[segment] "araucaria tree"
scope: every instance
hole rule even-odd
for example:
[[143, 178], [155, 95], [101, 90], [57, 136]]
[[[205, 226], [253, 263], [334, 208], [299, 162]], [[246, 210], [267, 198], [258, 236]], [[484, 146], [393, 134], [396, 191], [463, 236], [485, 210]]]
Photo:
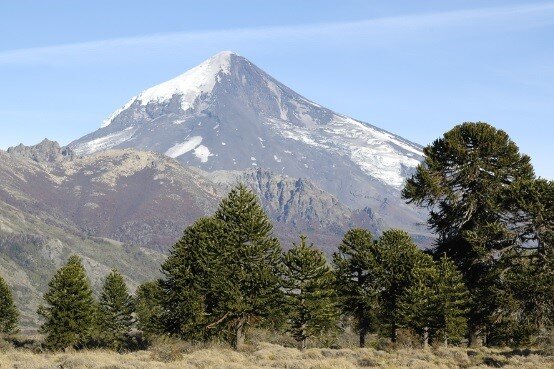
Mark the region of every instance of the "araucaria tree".
[[430, 286], [434, 281], [434, 264], [432, 258], [417, 248], [407, 232], [392, 229], [384, 232], [377, 242], [381, 260], [381, 282], [379, 287], [380, 313], [380, 322], [393, 342], [396, 342], [398, 328], [410, 328], [423, 335], [427, 332], [431, 324], [432, 304], [432, 291]]
[[137, 321], [137, 328], [143, 332], [146, 337], [164, 332], [161, 318], [163, 309], [162, 302], [162, 293], [159, 281], [150, 281], [142, 284], [137, 288], [135, 300], [135, 309]]
[[280, 284], [279, 272], [281, 257], [281, 249], [278, 241], [272, 234], [273, 225], [261, 206], [255, 194], [243, 185], [239, 185], [230, 192], [227, 197], [222, 200], [214, 217], [222, 223], [224, 238], [223, 247], [220, 251], [220, 269], [217, 275], [210, 280], [216, 297], [210, 310], [214, 316], [224, 320], [231, 327], [233, 347], [239, 348], [243, 345], [245, 337], [245, 329], [252, 323], [270, 317], [278, 311], [283, 299]]
[[342, 311], [353, 318], [359, 334], [359, 346], [364, 347], [367, 333], [376, 327], [377, 320], [376, 315], [378, 307], [378, 296], [382, 282], [381, 259], [372, 235], [369, 231], [357, 228], [349, 230], [345, 235], [336, 253], [332, 256], [336, 278], [336, 288]]
[[46, 335], [45, 340], [46, 346], [52, 349], [64, 349], [70, 347], [81, 347], [87, 343], [94, 326], [95, 302], [92, 295], [92, 291], [84, 268], [78, 256], [71, 256], [66, 265], [59, 269], [49, 284], [49, 288], [44, 297], [46, 305], [39, 307], [38, 314], [45, 319], [40, 331]]
[[281, 249], [278, 241], [272, 234], [272, 224], [259, 203], [255, 195], [242, 184], [235, 188], [222, 200], [216, 213], [213, 217], [200, 220], [186, 230], [182, 239], [175, 245], [162, 269], [165, 276], [161, 282], [164, 325], [167, 331], [185, 338], [223, 335], [228, 337], [235, 348], [239, 348], [244, 344], [246, 326], [260, 322], [275, 315], [283, 300], [279, 276]]
[[14, 303], [13, 297], [11, 291], [9, 287], [2, 277], [0, 277], [0, 334], [10, 335], [18, 332], [19, 313]]
[[301, 236], [301, 242], [283, 255], [283, 289], [285, 290], [288, 316], [289, 331], [295, 339], [301, 343], [301, 349], [305, 349], [309, 338], [320, 335], [336, 327], [339, 314], [334, 287], [334, 275], [322, 252], [307, 244], [305, 236]]
[[134, 303], [133, 299], [130, 295], [123, 277], [118, 271], [114, 270], [106, 277], [102, 290], [99, 302], [98, 323], [100, 342], [103, 345], [117, 350], [121, 350], [129, 340], [129, 337], [134, 321], [133, 315], [134, 311]]
[[433, 299], [433, 312], [435, 317], [433, 326], [437, 340], [441, 339], [446, 347], [450, 341], [458, 342], [465, 337], [467, 330], [467, 316], [469, 304], [469, 293], [463, 281], [463, 276], [450, 259], [444, 254], [437, 262], [437, 278], [434, 284]]
[[470, 328], [473, 338], [480, 334], [494, 330], [495, 314], [503, 313], [505, 309], [495, 304], [504, 298], [489, 298], [495, 293], [505, 293], [506, 289], [494, 285], [502, 274], [497, 267], [505, 254], [522, 245], [517, 241], [518, 236], [505, 217], [511, 210], [506, 204], [506, 191], [515, 183], [534, 179], [534, 173], [528, 156], [521, 155], [518, 148], [506, 133], [487, 124], [478, 122], [458, 125], [424, 149], [425, 160], [418, 168], [416, 173], [407, 183], [402, 195], [409, 201], [430, 209], [429, 224], [438, 236], [437, 254], [446, 253], [462, 273], [473, 298], [470, 313]]
[[168, 258], [161, 267], [164, 277], [160, 282], [162, 311], [160, 316], [161, 324], [165, 332], [186, 339], [203, 339], [210, 335], [219, 333], [212, 324], [218, 319], [211, 317], [209, 311], [217, 298], [214, 293], [212, 284], [216, 282], [219, 277], [221, 258], [220, 251], [223, 247], [224, 237], [222, 223], [214, 218], [201, 218], [185, 230], [183, 236], [173, 247]]

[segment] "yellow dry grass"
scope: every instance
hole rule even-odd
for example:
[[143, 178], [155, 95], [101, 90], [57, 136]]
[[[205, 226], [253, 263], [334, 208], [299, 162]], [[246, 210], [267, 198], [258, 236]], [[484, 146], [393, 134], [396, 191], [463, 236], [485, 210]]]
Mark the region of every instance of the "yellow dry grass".
[[522, 355], [507, 349], [487, 349], [469, 350], [465, 348], [439, 348], [426, 350], [406, 349], [383, 351], [369, 348], [365, 349], [308, 349], [304, 351], [272, 344], [263, 343], [244, 352], [236, 352], [229, 349], [216, 347], [174, 352], [172, 356], [161, 359], [156, 351], [144, 351], [122, 354], [106, 351], [84, 351], [65, 353], [33, 353], [29, 351], [11, 349], [0, 353], [0, 368], [35, 369], [83, 369], [87, 368], [118, 369], [157, 369], [246, 369], [269, 368], [308, 369], [403, 368], [431, 369], [462, 368], [469, 369], [499, 367], [506, 369], [554, 369], [554, 357], [530, 353]]

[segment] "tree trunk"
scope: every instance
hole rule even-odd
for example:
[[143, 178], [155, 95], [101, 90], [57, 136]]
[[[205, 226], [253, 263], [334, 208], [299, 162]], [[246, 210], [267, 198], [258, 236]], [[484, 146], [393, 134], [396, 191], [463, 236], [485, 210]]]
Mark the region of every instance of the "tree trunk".
[[308, 341], [307, 337], [304, 337], [301, 341], [301, 349], [302, 351], [306, 349], [307, 347], [307, 339]]
[[244, 345], [245, 335], [245, 331], [244, 333], [246, 318], [242, 317], [241, 316], [236, 323], [235, 328], [235, 338], [233, 344], [233, 348], [236, 350], [241, 350]]
[[446, 347], [448, 347], [448, 336], [446, 332], [446, 329], [443, 335], [443, 339], [444, 345]]
[[397, 328], [395, 323], [393, 323], [391, 327], [391, 341], [394, 343], [396, 343], [397, 339]]
[[429, 331], [428, 327], [424, 327], [423, 338], [423, 347], [424, 349], [428, 349], [429, 345]]
[[366, 335], [366, 330], [363, 328], [362, 327], [359, 331], [359, 346], [360, 348], [364, 348], [365, 347]]
[[470, 328], [468, 347], [478, 347], [482, 346], [482, 343], [481, 338], [477, 329], [473, 327]]

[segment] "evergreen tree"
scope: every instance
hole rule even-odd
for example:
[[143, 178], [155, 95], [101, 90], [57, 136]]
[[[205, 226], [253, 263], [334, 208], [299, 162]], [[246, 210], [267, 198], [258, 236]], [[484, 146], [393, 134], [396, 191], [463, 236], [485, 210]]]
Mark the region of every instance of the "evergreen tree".
[[129, 340], [129, 336], [134, 320], [133, 316], [134, 310], [134, 303], [133, 299], [130, 295], [122, 275], [118, 271], [114, 270], [106, 277], [102, 290], [99, 302], [99, 317], [98, 321], [100, 332], [100, 339], [102, 344], [117, 350], [122, 349]]
[[424, 348], [428, 347], [430, 335], [432, 334], [432, 327], [434, 310], [433, 299], [434, 297], [431, 283], [437, 279], [432, 268], [422, 268], [414, 277], [412, 281], [398, 297], [396, 317], [397, 315], [397, 326], [407, 328], [421, 336]]
[[359, 335], [359, 346], [364, 348], [366, 335], [376, 324], [376, 312], [378, 308], [378, 298], [379, 287], [382, 283], [381, 279], [382, 273], [380, 255], [370, 232], [363, 229], [351, 229], [346, 233], [338, 250], [333, 256], [333, 260], [336, 277], [336, 288], [343, 311], [354, 318]]
[[173, 248], [169, 257], [162, 267], [164, 277], [161, 282], [163, 311], [162, 319], [166, 332], [178, 335], [184, 338], [208, 338], [215, 335], [228, 336], [235, 348], [240, 348], [243, 343], [247, 326], [276, 316], [282, 301], [279, 276], [280, 260], [280, 247], [276, 238], [272, 236], [272, 224], [260, 205], [255, 195], [242, 185], [235, 187], [222, 201], [214, 217], [201, 219], [186, 230], [182, 238]]
[[92, 291], [84, 268], [78, 256], [71, 256], [66, 265], [59, 269], [49, 284], [49, 288], [43, 297], [47, 305], [39, 307], [38, 314], [45, 319], [40, 331], [46, 335], [45, 340], [46, 346], [52, 349], [64, 349], [70, 347], [83, 347], [89, 338], [94, 326], [95, 302], [92, 295]]
[[16, 307], [14, 303], [13, 297], [11, 291], [9, 287], [2, 277], [0, 275], [0, 334], [6, 334], [8, 335], [18, 333], [19, 312]]
[[182, 237], [173, 247], [167, 260], [162, 266], [164, 277], [160, 282], [161, 292], [160, 296], [163, 309], [161, 316], [161, 321], [165, 331], [185, 339], [197, 339], [204, 338], [213, 333], [219, 333], [211, 323], [220, 319], [220, 317], [213, 318], [210, 312], [218, 301], [213, 285], [221, 276], [223, 264], [221, 252], [224, 248], [225, 236], [223, 232], [224, 226], [220, 220], [213, 218], [202, 218], [186, 229]]
[[419, 166], [415, 175], [407, 183], [402, 195], [409, 201], [430, 209], [429, 225], [438, 233], [438, 246], [436, 250], [438, 254], [446, 253], [464, 275], [464, 280], [473, 295], [470, 317], [471, 338], [475, 338], [477, 334], [484, 331], [493, 314], [502, 310], [494, 300], [482, 298], [493, 294], [494, 287], [489, 282], [495, 279], [497, 263], [504, 255], [517, 246], [514, 235], [504, 218], [507, 208], [505, 201], [506, 190], [516, 182], [535, 178], [529, 156], [521, 155], [518, 148], [505, 132], [496, 129], [488, 124], [479, 122], [458, 125], [424, 149], [425, 157], [424, 163]]
[[301, 343], [301, 348], [306, 349], [308, 338], [319, 335], [333, 329], [336, 325], [339, 316], [333, 284], [333, 273], [322, 252], [316, 249], [311, 245], [307, 245], [305, 236], [301, 236], [301, 242], [284, 254], [283, 284], [289, 308], [289, 330], [294, 338]]
[[162, 293], [159, 281], [144, 282], [137, 288], [135, 300], [135, 306], [137, 321], [137, 327], [147, 336], [164, 333], [164, 329], [162, 323], [162, 312], [163, 308], [162, 303]]
[[282, 303], [279, 274], [281, 249], [278, 241], [272, 234], [272, 225], [255, 195], [243, 185], [238, 185], [221, 202], [215, 216], [223, 225], [224, 242], [219, 252], [218, 270], [210, 279], [210, 287], [215, 297], [211, 300], [210, 312], [218, 326], [224, 323], [231, 328], [232, 343], [235, 348], [240, 348], [244, 342], [246, 327], [252, 323], [269, 318], [277, 312]]
[[467, 332], [467, 317], [469, 302], [469, 293], [463, 281], [463, 277], [454, 264], [444, 253], [437, 263], [437, 276], [434, 288], [434, 295], [433, 311], [435, 318], [433, 327], [436, 332], [437, 339], [442, 339], [446, 347], [449, 341], [459, 341], [464, 337]]
[[[425, 279], [433, 272], [433, 262], [430, 256], [423, 253], [413, 242], [410, 236], [406, 232], [394, 229], [385, 231], [377, 242], [381, 258], [382, 273], [379, 297], [380, 303], [380, 317], [381, 325], [387, 330], [392, 341], [396, 343], [397, 329], [403, 327], [416, 328], [421, 332], [428, 325], [430, 301]], [[409, 305], [406, 301], [417, 301], [416, 305]]]
[[519, 319], [517, 327], [528, 326], [528, 331], [544, 336], [554, 327], [554, 272], [554, 182], [542, 179], [517, 181], [506, 191], [505, 198], [509, 210], [505, 214], [506, 220], [512, 224], [512, 230], [517, 234], [521, 248], [511, 253], [509, 258], [503, 264], [504, 270], [512, 269], [507, 273], [503, 273], [507, 280], [507, 285], [511, 286], [511, 292], [519, 302], [519, 311], [515, 314]]

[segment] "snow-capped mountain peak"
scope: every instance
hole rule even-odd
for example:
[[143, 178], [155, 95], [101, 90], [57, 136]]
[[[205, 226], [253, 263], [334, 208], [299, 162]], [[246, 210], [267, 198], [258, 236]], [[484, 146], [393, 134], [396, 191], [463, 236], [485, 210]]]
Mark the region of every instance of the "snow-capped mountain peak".
[[246, 59], [231, 52], [222, 52], [208, 59], [196, 67], [177, 77], [141, 92], [110, 117], [100, 129], [70, 144], [77, 155], [85, 155], [112, 148], [131, 148], [162, 153], [186, 165], [195, 166], [208, 171], [221, 170], [242, 170], [258, 168], [297, 178], [302, 177], [313, 180], [318, 186], [336, 196], [347, 205], [356, 207], [381, 206], [391, 196], [399, 198], [399, 192], [408, 176], [413, 172], [422, 159], [422, 147], [377, 127], [334, 112], [305, 98], [278, 81]]
[[103, 121], [101, 128], [107, 127], [123, 111], [129, 108], [133, 103], [138, 102], [143, 106], [152, 103], [163, 103], [169, 101], [173, 96], [177, 95], [181, 97], [181, 109], [186, 111], [191, 108], [198, 97], [202, 94], [211, 92], [218, 79], [219, 73], [229, 74], [230, 66], [232, 57], [240, 57], [236, 53], [229, 51], [223, 51], [206, 60], [199, 65], [172, 79], [150, 88], [143, 91], [129, 100], [126, 104], [117, 110], [107, 119]]

